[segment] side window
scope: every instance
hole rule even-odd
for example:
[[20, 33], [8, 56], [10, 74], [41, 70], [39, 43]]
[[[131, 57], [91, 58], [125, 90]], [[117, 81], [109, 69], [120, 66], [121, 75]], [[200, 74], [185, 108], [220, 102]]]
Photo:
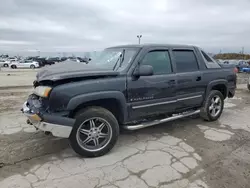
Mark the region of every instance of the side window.
[[215, 68], [221, 68], [219, 64], [208, 55], [203, 51], [202, 50], [200, 51], [202, 55], [205, 62], [205, 64], [208, 69]]
[[147, 53], [144, 57], [141, 63], [143, 65], [150, 65], [153, 67], [154, 75], [167, 74], [171, 73], [172, 71], [172, 69], [170, 57], [168, 51], [164, 50], [155, 50], [157, 51], [152, 51]]
[[178, 72], [180, 73], [185, 72], [189, 72], [196, 71], [200, 68], [198, 68], [198, 63], [194, 53], [192, 50], [173, 50], [173, 54], [176, 64], [177, 73]]
[[213, 63], [213, 61], [205, 52], [201, 51], [203, 56], [207, 62]]

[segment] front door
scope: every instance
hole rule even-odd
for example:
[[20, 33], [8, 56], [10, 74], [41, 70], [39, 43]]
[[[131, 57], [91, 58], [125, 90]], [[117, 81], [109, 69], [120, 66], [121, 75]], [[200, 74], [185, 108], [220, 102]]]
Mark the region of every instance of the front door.
[[200, 106], [203, 100], [204, 95], [206, 87], [203, 76], [202, 72], [199, 70], [199, 66], [195, 53], [193, 49], [178, 49], [172, 51], [173, 59], [175, 66], [177, 77], [177, 85], [176, 94], [178, 105], [178, 109], [189, 108], [197, 106]]
[[176, 76], [173, 72], [172, 66], [168, 49], [164, 50], [160, 49], [149, 49], [142, 54], [143, 59], [139, 60], [139, 63], [137, 67], [141, 65], [151, 65], [153, 68], [153, 76], [141, 76], [138, 78], [133, 77], [135, 76], [128, 77], [127, 86], [127, 100], [131, 107], [130, 114], [130, 119], [136, 119], [154, 114], [160, 114], [170, 112], [175, 110], [176, 106], [176, 98], [175, 94], [176, 88]]

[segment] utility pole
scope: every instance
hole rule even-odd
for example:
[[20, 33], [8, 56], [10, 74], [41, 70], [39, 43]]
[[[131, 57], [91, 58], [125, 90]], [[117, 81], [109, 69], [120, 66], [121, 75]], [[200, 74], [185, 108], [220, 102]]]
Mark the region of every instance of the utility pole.
[[137, 35], [138, 41], [139, 39], [139, 43], [140, 45], [142, 35]]
[[242, 47], [242, 59], [244, 59], [244, 47]]

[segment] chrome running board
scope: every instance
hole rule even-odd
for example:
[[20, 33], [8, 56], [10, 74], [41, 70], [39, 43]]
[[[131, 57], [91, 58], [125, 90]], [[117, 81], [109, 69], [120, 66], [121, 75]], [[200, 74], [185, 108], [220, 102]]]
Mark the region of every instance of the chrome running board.
[[183, 114], [173, 116], [166, 118], [158, 120], [151, 121], [136, 125], [127, 125], [123, 126], [124, 129], [131, 130], [136, 130], [152, 126], [162, 123], [163, 123], [175, 120], [186, 117], [191, 116], [197, 114], [201, 113], [200, 112], [200, 110], [196, 110], [196, 111], [181, 113]]

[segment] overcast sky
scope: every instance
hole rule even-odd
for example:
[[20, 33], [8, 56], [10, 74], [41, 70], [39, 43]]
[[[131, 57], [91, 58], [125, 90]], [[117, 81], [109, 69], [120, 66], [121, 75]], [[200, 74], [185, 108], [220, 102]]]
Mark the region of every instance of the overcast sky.
[[239, 52], [244, 45], [246, 52], [250, 52], [250, 0], [145, 0], [42, 0], [0, 0], [0, 53], [5, 52], [19, 53], [19, 54], [31, 52], [38, 50], [42, 53], [51, 52], [57, 53], [66, 52], [76, 52], [98, 50], [110, 46], [121, 44], [138, 43], [137, 35], [142, 33], [142, 43], [166, 43], [193, 44], [201, 47], [210, 52], [218, 53], [220, 49], [224, 52], [234, 51]]

